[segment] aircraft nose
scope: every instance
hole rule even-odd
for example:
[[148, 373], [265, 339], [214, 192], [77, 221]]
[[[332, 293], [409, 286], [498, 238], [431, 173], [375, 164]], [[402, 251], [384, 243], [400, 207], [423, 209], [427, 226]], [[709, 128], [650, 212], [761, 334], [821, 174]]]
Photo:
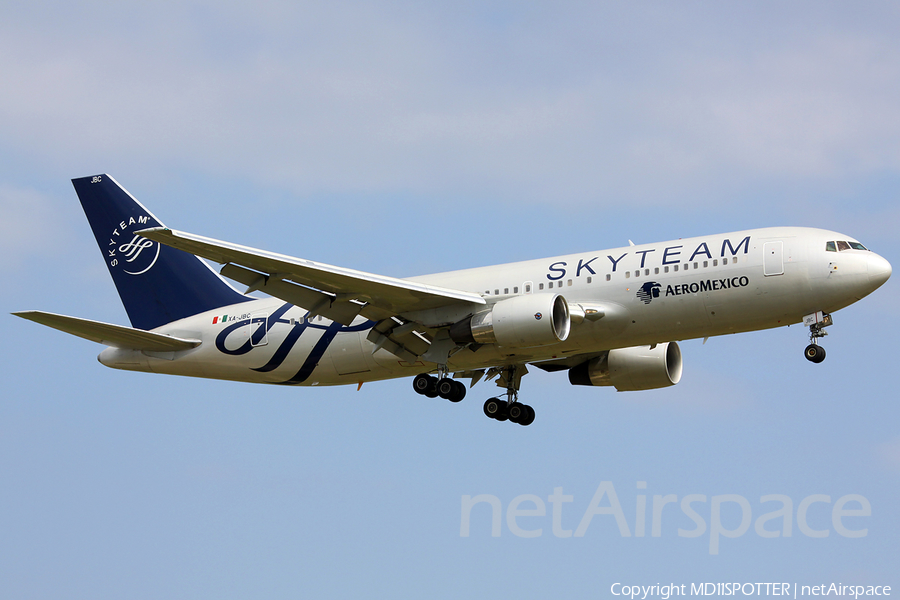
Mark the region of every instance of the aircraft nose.
[[881, 286], [888, 280], [892, 273], [892, 268], [889, 262], [884, 258], [874, 253], [867, 258], [867, 268], [869, 280], [874, 289]]

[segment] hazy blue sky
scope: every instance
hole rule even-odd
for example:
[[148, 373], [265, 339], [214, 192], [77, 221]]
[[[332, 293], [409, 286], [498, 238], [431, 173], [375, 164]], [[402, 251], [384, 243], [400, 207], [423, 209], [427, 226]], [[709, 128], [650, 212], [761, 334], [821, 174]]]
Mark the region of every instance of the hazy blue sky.
[[[4, 3], [0, 8], [0, 299], [2, 313], [33, 308], [128, 324], [69, 179], [109, 172], [170, 227], [386, 275], [403, 276], [769, 225], [805, 225], [847, 232], [898, 266], [900, 216], [900, 9], [894, 3], [518, 3], [97, 2]], [[683, 343], [684, 379], [675, 388], [634, 394], [569, 386], [564, 374], [529, 373], [521, 397], [536, 408], [537, 422], [528, 429], [485, 419], [481, 405], [497, 388], [481, 382], [459, 406], [416, 396], [408, 380], [326, 389], [268, 387], [113, 371], [95, 361], [101, 347], [9, 316], [3, 317], [2, 392], [0, 403], [0, 596], [6, 598], [609, 597], [612, 583], [782, 582], [900, 586], [900, 408], [896, 386], [899, 283], [896, 276], [871, 297], [836, 314], [821, 366], [802, 359], [807, 331], [798, 327]], [[625, 538], [611, 515], [597, 514], [582, 537], [554, 535], [551, 494], [562, 487], [562, 530], [576, 530], [602, 483], [611, 481], [631, 535]], [[714, 497], [747, 499], [753, 521], [740, 537], [712, 536]], [[791, 498], [793, 535], [765, 538], [755, 528], [757, 518], [782, 506], [760, 498], [773, 493]], [[842, 537], [831, 519], [834, 506], [847, 494], [865, 497], [872, 516], [844, 518], [847, 528], [868, 530], [863, 538]], [[500, 537], [492, 537], [489, 504], [472, 509], [469, 536], [461, 536], [463, 496], [494, 495], [502, 504]], [[542, 535], [519, 538], [506, 520], [511, 502], [524, 494], [541, 498], [546, 515], [517, 517], [512, 524]], [[699, 538], [678, 535], [697, 526], [677, 504], [692, 494], [707, 498], [692, 505], [706, 526]], [[650, 535], [653, 495], [678, 497], [664, 509], [660, 537]], [[734, 531], [742, 519], [738, 502], [721, 503], [721, 527]], [[796, 515], [804, 499], [815, 496], [806, 522], [824, 538], [804, 534]], [[646, 537], [637, 537], [636, 505], [647, 496]], [[766, 522], [766, 531], [782, 531], [780, 518]]]

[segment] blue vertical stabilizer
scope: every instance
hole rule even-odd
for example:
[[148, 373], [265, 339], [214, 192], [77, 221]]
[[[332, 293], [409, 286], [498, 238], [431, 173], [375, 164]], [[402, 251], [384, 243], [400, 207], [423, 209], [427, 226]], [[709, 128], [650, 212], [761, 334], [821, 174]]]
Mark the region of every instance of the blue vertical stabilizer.
[[105, 174], [76, 179], [72, 181], [131, 322], [135, 328], [150, 330], [170, 322], [210, 310], [250, 300], [232, 287], [200, 259], [192, 255], [146, 239], [133, 233], [139, 230], [163, 225], [160, 221], [135, 199], [110, 176]]

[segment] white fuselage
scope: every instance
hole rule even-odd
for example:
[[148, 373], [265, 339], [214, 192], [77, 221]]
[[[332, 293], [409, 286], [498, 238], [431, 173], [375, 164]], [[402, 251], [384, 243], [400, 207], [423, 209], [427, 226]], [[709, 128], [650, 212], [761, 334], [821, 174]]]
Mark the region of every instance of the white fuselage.
[[[491, 366], [551, 360], [615, 349], [778, 327], [800, 322], [804, 316], [819, 311], [830, 313], [857, 301], [884, 283], [891, 271], [885, 259], [867, 250], [826, 251], [826, 241], [854, 239], [835, 232], [805, 228], [766, 228], [500, 265], [415, 277], [413, 281], [481, 294], [489, 304], [523, 294], [561, 294], [571, 307], [600, 310], [603, 318], [574, 321], [566, 341], [536, 348], [506, 348], [493, 344], [463, 349], [451, 355], [446, 363], [451, 372], [478, 369]], [[202, 342], [197, 348], [168, 354], [108, 348], [98, 357], [103, 364], [116, 368], [251, 382], [302, 385], [348, 384], [415, 375], [436, 366], [424, 360], [407, 362], [367, 340], [374, 322], [359, 317], [348, 327], [317, 316], [307, 320], [308, 311], [275, 298], [264, 298], [189, 317], [160, 327], [155, 331]], [[447, 320], [447, 316], [433, 314], [433, 321]], [[417, 322], [430, 316], [416, 314]]]

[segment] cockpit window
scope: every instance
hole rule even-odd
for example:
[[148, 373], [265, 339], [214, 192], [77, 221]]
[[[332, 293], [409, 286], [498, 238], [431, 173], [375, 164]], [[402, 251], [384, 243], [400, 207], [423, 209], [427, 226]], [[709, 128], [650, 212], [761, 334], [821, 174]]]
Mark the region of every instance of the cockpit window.
[[826, 242], [826, 251], [833, 252], [837, 252], [836, 248], [835, 243], [834, 241], [830, 241]]
[[848, 243], [852, 249], [859, 250], [869, 250], [864, 246], [858, 242], [849, 241]]
[[837, 246], [839, 251], [849, 250], [851, 249], [849, 244], [845, 241], [837, 241]]

